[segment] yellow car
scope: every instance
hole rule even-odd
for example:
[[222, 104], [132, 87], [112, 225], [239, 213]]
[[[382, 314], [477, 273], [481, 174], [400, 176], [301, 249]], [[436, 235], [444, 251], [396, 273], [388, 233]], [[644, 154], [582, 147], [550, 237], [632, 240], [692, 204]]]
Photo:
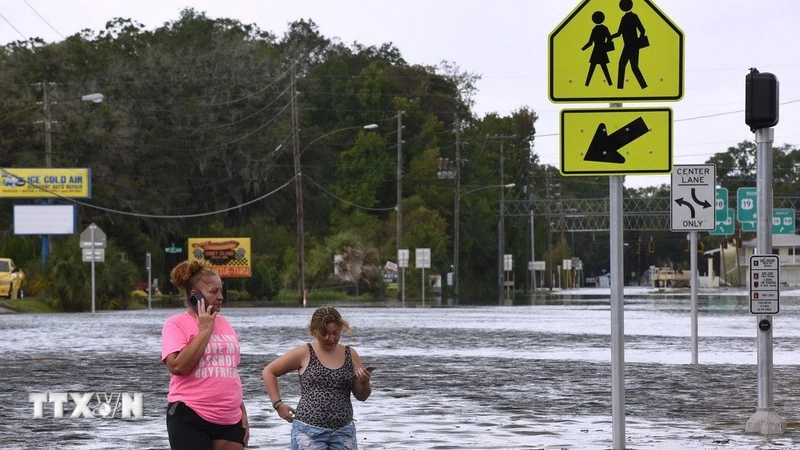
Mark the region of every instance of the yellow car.
[[23, 288], [25, 280], [25, 273], [19, 268], [15, 266], [13, 260], [6, 258], [0, 258], [0, 297], [6, 297], [12, 299], [21, 298], [24, 296], [24, 292]]

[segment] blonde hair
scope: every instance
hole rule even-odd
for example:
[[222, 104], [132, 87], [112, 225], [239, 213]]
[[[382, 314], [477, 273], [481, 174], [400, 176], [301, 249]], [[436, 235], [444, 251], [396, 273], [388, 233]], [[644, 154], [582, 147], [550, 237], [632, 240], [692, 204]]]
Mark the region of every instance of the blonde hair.
[[198, 260], [191, 261], [187, 260], [180, 263], [172, 269], [170, 276], [171, 283], [180, 289], [184, 290], [188, 293], [197, 286], [198, 282], [208, 280], [213, 277], [218, 277], [217, 273], [211, 269], [207, 262]]
[[315, 310], [312, 315], [308, 330], [311, 335], [317, 338], [323, 338], [327, 337], [327, 325], [330, 323], [334, 323], [340, 326], [343, 332], [350, 333], [351, 329], [349, 324], [333, 306], [324, 306]]

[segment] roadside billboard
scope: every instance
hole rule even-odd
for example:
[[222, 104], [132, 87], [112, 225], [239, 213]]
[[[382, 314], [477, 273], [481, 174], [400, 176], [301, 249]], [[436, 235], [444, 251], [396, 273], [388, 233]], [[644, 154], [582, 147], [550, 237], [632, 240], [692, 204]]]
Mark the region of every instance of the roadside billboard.
[[87, 168], [0, 168], [0, 198], [91, 198], [91, 171]]
[[251, 277], [251, 238], [215, 237], [217, 238], [188, 238], [187, 246], [189, 253], [189, 260], [204, 260], [210, 263], [212, 269], [216, 271], [222, 278], [245, 277]]

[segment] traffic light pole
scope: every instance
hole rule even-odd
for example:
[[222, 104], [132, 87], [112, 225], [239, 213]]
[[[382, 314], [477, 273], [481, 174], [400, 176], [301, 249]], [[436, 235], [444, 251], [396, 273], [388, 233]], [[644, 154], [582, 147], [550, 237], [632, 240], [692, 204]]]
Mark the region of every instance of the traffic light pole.
[[[767, 435], [782, 434], [786, 432], [786, 423], [775, 410], [773, 399], [773, 331], [771, 315], [760, 314], [756, 316], [758, 379], [758, 403], [756, 412], [747, 422], [745, 432], [759, 433]], [[767, 255], [772, 253], [772, 206], [773, 202], [772, 153], [772, 145], [774, 134], [772, 128], [759, 128], [755, 130], [757, 176], [757, 206], [758, 210], [757, 225], [757, 254]], [[758, 326], [762, 324], [767, 326]]]

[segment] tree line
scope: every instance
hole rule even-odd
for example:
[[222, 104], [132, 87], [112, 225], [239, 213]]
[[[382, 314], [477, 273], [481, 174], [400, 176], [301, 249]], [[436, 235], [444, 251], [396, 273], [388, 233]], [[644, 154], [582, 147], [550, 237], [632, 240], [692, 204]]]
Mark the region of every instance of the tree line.
[[[396, 261], [397, 145], [402, 149], [402, 248], [431, 248], [433, 273], [448, 273], [453, 263], [455, 174], [463, 192], [460, 210], [459, 269], [462, 295], [481, 296], [496, 290], [498, 197], [499, 185], [515, 183], [503, 193], [509, 199], [543, 198], [557, 191], [564, 197], [606, 196], [605, 177], [562, 178], [556, 168], [540, 164], [534, 148], [536, 113], [526, 104], [508, 115], [492, 113], [480, 117], [472, 111], [478, 76], [447, 60], [433, 67], [409, 63], [394, 45], [347, 44], [322, 35], [312, 20], [291, 23], [283, 36], [231, 19], [214, 19], [188, 8], [177, 19], [151, 31], [131, 19], [113, 19], [101, 31], [86, 30], [50, 45], [37, 38], [9, 43], [0, 50], [0, 167], [44, 167], [44, 131], [41, 107], [43, 88], [48, 89], [50, 114], [54, 122], [51, 138], [52, 167], [91, 167], [93, 198], [78, 202], [79, 231], [93, 221], [109, 235], [109, 254], [98, 268], [107, 285], [99, 296], [102, 308], [124, 306], [130, 286], [146, 277], [143, 266], [145, 252], [153, 254], [153, 268], [167, 291], [166, 275], [177, 257], [163, 252], [173, 244], [183, 247], [189, 237], [250, 236], [254, 272], [259, 274], [249, 288], [272, 297], [277, 287], [290, 291], [298, 284], [293, 148], [299, 148], [304, 192], [305, 282], [310, 290], [352, 288], [380, 297], [386, 295], [380, 268], [386, 261]], [[34, 290], [49, 291], [64, 309], [85, 310], [85, 272], [75, 237], [56, 237], [47, 267], [41, 268], [40, 238], [13, 235], [13, 205], [41, 200], [5, 199], [0, 202], [0, 252], [31, 272]], [[587, 275], [607, 267], [601, 236], [558, 234], [543, 220], [536, 221], [537, 260], [558, 261], [575, 253], [595, 252], [582, 258]], [[719, 177], [746, 182], [754, 176], [747, 158], [754, 144], [746, 143], [713, 157]], [[506, 226], [506, 248], [520, 253], [517, 262], [530, 257], [522, 250], [530, 247], [527, 221], [510, 217]], [[335, 254], [358, 259], [363, 270], [339, 279], [332, 277]], [[787, 157], [786, 178], [794, 177], [795, 150], [787, 145], [777, 151]], [[73, 99], [92, 92], [103, 93], [105, 102], [88, 105]], [[420, 287], [418, 271], [406, 270], [410, 296]], [[626, 195], [655, 196], [664, 187], [626, 191]], [[500, 180], [499, 140], [492, 136], [514, 136], [503, 142], [503, 174]], [[517, 280], [525, 279], [525, 264], [516, 264]], [[555, 239], [549, 250], [540, 243]], [[248, 288], [242, 280], [233, 287]], [[361, 128], [376, 123], [378, 129]]]

